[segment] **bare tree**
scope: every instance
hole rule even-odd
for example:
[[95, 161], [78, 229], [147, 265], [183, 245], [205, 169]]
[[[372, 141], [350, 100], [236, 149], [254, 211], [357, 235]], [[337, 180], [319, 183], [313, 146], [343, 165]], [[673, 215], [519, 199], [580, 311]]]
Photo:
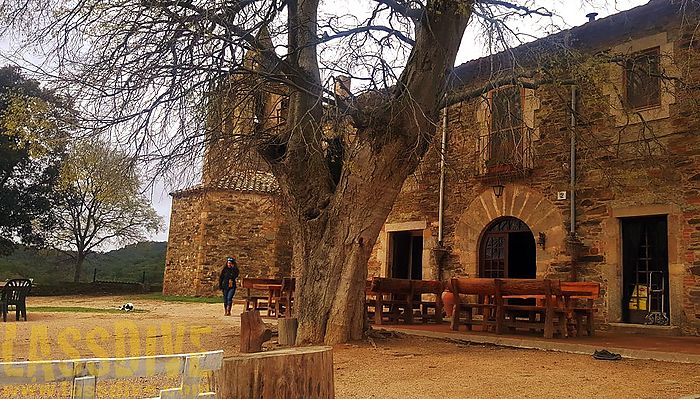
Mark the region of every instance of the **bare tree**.
[[[288, 208], [294, 239], [294, 268], [299, 274], [299, 342], [341, 342], [362, 337], [364, 321], [363, 292], [369, 255], [405, 178], [415, 169], [431, 144], [449, 76], [467, 24], [477, 16], [489, 27], [497, 27], [496, 40], [510, 35], [503, 21], [526, 15], [549, 15], [531, 3], [488, 0], [375, 0], [357, 4], [353, 16], [322, 8], [318, 0], [129, 0], [27, 1], [3, 0], [0, 4], [12, 27], [40, 26], [26, 31], [29, 43], [49, 38], [54, 47], [54, 65], [43, 69], [84, 106], [85, 122], [100, 128], [115, 127], [111, 140], [125, 145], [156, 166], [157, 172], [171, 171], [199, 156], [206, 140], [230, 139], [237, 153], [255, 153], [275, 175]], [[354, 93], [338, 97], [331, 89], [334, 74], [353, 77]], [[218, 115], [215, 119], [206, 105], [210, 100]], [[271, 118], [273, 111], [281, 114], [280, 119]]]
[[94, 140], [81, 142], [74, 146], [61, 168], [60, 183], [60, 190], [63, 200], [57, 210], [58, 220], [57, 226], [52, 230], [49, 240], [53, 246], [71, 257], [75, 261], [74, 282], [80, 281], [84, 262], [88, 254], [109, 244], [125, 244], [134, 243], [144, 239], [147, 234], [159, 231], [162, 225], [162, 220], [152, 208], [147, 198], [140, 194], [140, 181], [134, 166], [125, 154], [111, 148], [108, 144]]

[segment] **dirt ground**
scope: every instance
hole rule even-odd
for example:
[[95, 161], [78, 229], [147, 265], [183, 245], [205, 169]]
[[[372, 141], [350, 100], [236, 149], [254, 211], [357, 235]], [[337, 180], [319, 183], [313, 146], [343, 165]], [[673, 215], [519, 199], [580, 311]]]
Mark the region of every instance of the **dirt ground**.
[[[402, 337], [335, 346], [334, 352], [336, 397], [340, 399], [361, 398], [411, 399], [416, 398], [678, 398], [700, 393], [700, 365], [628, 360], [614, 362], [596, 361], [589, 356], [464, 344], [418, 338]], [[55, 297], [51, 298], [30, 298], [29, 306], [79, 306], [99, 308], [114, 308], [128, 301], [146, 312], [117, 314], [61, 313], [30, 313], [28, 322], [9, 321], [0, 327], [3, 360], [52, 359], [146, 355], [223, 349], [228, 356], [238, 353], [239, 318], [223, 316], [222, 305], [216, 304], [166, 302], [155, 300], [135, 300], [124, 297]], [[157, 388], [172, 387], [176, 381], [166, 378], [123, 381], [116, 383], [99, 383], [98, 398], [120, 398], [156, 396]], [[67, 384], [43, 390], [0, 390], [0, 398], [68, 397]]]

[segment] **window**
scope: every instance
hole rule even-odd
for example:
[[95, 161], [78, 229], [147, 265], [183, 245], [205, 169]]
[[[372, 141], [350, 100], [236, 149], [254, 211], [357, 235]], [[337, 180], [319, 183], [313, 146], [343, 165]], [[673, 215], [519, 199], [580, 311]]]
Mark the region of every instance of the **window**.
[[491, 106], [490, 129], [488, 141], [488, 146], [487, 167], [491, 167], [499, 165], [512, 164], [522, 159], [523, 111], [521, 89], [517, 85], [505, 88], [499, 89], [491, 93]]
[[631, 109], [637, 109], [661, 106], [660, 58], [659, 47], [634, 54], [625, 64], [625, 90], [627, 106]]
[[486, 177], [497, 175], [517, 175], [526, 173], [533, 168], [533, 155], [532, 140], [538, 138], [538, 130], [535, 126], [535, 112], [540, 106], [539, 100], [536, 95], [534, 90], [519, 86], [506, 86], [492, 90], [479, 103], [477, 108], [478, 136], [477, 148], [478, 154], [477, 174]]
[[276, 115], [277, 123], [280, 124], [284, 122], [285, 121], [289, 106], [289, 97], [287, 96], [282, 96], [278, 103], [276, 105]]

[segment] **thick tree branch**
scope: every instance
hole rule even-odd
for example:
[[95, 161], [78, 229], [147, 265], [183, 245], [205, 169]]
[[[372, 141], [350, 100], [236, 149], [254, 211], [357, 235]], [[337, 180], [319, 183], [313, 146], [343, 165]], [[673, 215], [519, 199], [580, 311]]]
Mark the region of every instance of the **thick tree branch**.
[[516, 4], [511, 2], [498, 0], [478, 0], [478, 3], [483, 4], [492, 5], [508, 9], [515, 10], [520, 16], [537, 15], [547, 17], [553, 16], [552, 12], [543, 7], [533, 8]]
[[388, 7], [393, 11], [399, 14], [416, 22], [420, 20], [422, 14], [422, 10], [412, 8], [406, 3], [393, 0], [373, 0], [380, 4], [384, 5]]
[[351, 29], [336, 33], [332, 35], [325, 34], [318, 40], [317, 44], [328, 42], [337, 39], [341, 38], [355, 35], [359, 33], [369, 32], [374, 31], [380, 31], [388, 33], [396, 37], [407, 44], [412, 46], [415, 45], [415, 41], [411, 39], [398, 30], [389, 27], [383, 26], [363, 26]]

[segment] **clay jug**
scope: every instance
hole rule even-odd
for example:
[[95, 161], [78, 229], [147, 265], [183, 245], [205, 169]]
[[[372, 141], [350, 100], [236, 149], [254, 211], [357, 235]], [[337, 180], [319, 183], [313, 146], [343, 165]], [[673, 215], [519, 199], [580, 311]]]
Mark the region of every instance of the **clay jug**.
[[453, 306], [455, 302], [453, 293], [449, 291], [444, 291], [441, 296], [443, 304], [443, 308], [448, 318], [452, 317], [453, 310]]

